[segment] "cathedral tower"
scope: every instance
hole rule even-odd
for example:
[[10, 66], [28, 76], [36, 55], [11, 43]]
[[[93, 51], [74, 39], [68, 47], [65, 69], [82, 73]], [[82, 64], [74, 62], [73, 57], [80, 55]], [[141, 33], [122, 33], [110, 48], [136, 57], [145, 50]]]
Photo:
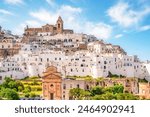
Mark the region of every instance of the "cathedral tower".
[[61, 17], [59, 15], [56, 26], [57, 28], [57, 33], [63, 33], [63, 21]]

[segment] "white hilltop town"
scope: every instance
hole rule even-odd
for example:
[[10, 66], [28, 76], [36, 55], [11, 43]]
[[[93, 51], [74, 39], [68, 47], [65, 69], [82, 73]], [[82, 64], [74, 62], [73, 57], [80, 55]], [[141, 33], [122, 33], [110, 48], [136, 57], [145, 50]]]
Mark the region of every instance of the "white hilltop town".
[[[69, 78], [71, 76], [90, 76], [94, 78], [100, 78], [102, 77], [107, 78], [111, 74], [117, 75], [121, 77], [133, 78], [150, 80], [150, 61], [145, 62], [141, 61], [136, 55], [128, 55], [123, 48], [118, 45], [113, 45], [109, 43], [106, 43], [102, 40], [100, 40], [94, 36], [80, 33], [76, 33], [72, 30], [68, 29], [64, 29], [64, 24], [62, 19], [60, 15], [55, 25], [47, 24], [39, 28], [31, 28], [27, 26], [24, 30], [23, 38], [16, 35], [11, 34], [11, 32], [3, 30], [0, 26], [0, 83], [2, 83], [5, 77], [10, 77], [14, 79], [22, 79], [26, 77], [38, 76], [41, 77], [46, 70], [47, 66], [54, 66], [58, 69], [56, 70], [61, 73], [63, 79]], [[66, 99], [69, 97], [61, 96]]]

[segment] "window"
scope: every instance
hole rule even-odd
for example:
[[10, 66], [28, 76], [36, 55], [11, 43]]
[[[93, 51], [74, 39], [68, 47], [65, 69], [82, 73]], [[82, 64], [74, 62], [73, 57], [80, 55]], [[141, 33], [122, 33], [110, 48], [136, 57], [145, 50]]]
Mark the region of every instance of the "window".
[[69, 39], [69, 42], [72, 42], [72, 39]]
[[77, 84], [77, 88], [80, 88], [80, 86], [81, 85]]
[[63, 84], [63, 88], [65, 91], [66, 87], [66, 84]]
[[99, 82], [96, 82], [96, 86], [100, 85], [99, 84]]
[[58, 28], [60, 28], [60, 22], [58, 25]]
[[73, 69], [69, 70], [72, 72], [73, 72]]
[[47, 58], [47, 62], [49, 62], [49, 58]]
[[52, 88], [55, 86], [52, 84], [49, 86]]
[[104, 64], [107, 64], [106, 60], [105, 62], [104, 60]]
[[85, 62], [84, 58], [82, 61], [83, 62]]
[[2, 76], [0, 76], [0, 80], [2, 80]]
[[72, 88], [72, 84], [70, 84], [70, 88]]
[[89, 85], [86, 85], [86, 89], [89, 90]]
[[104, 69], [106, 69], [106, 66], [104, 66]]
[[64, 39], [64, 42], [67, 42], [67, 39]]

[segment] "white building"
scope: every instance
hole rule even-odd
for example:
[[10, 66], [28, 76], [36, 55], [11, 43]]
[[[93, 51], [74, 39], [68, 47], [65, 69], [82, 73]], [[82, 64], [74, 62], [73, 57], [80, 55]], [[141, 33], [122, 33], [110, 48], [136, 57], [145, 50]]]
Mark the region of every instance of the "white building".
[[[108, 77], [109, 73], [114, 74], [121, 76], [141, 78], [141, 79], [145, 78], [150, 81], [150, 63], [146, 63], [140, 62], [137, 56], [130, 56], [119, 46], [114, 45], [105, 43], [101, 40], [101, 41], [90, 35], [80, 34], [59, 34], [51, 36], [44, 33], [39, 33], [37, 36], [35, 41], [28, 44], [22, 43], [21, 49], [20, 49], [19, 53], [13, 56], [7, 58], [0, 61], [0, 81], [1, 83], [6, 76], [12, 77], [17, 79], [21, 79], [27, 76], [41, 76], [47, 67], [52, 64], [57, 67], [58, 71], [62, 73], [64, 79], [67, 76], [91, 76], [95, 78], [102, 77]], [[79, 45], [84, 45], [85, 47], [83, 50]]]

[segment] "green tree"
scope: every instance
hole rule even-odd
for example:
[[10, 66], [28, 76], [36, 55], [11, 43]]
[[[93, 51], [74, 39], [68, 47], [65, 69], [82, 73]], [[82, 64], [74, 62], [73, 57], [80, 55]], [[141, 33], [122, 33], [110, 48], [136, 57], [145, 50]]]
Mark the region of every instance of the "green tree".
[[73, 99], [81, 99], [88, 93], [84, 93], [84, 90], [79, 88], [74, 88], [69, 91], [69, 96]]
[[7, 88], [3, 88], [0, 92], [0, 96], [3, 98], [10, 100], [18, 100], [19, 99], [19, 95], [18, 94], [15, 90]]
[[114, 85], [116, 86], [108, 87], [104, 88], [104, 92], [107, 93], [107, 92], [115, 94], [118, 93], [123, 93], [124, 89], [125, 88], [121, 85]]
[[7, 88], [9, 88], [9, 84], [8, 86], [9, 82], [14, 81], [14, 80], [8, 77], [5, 77], [3, 84], [2, 82], [2, 87]]
[[90, 98], [93, 100], [112, 100], [117, 98], [114, 96], [114, 94], [108, 92], [108, 93], [103, 94], [99, 95], [96, 95]]
[[81, 99], [87, 100], [90, 99], [91, 93], [88, 91], [82, 90], [81, 95], [80, 94]]
[[1, 87], [13, 89], [17, 91], [18, 91], [18, 88], [19, 86], [23, 88], [24, 90], [24, 88], [23, 84], [19, 81], [16, 81], [8, 77], [6, 77], [4, 81], [1, 86]]
[[117, 100], [138, 100], [139, 98], [139, 97], [134, 95], [130, 93], [117, 93], [119, 94], [115, 94]]
[[9, 88], [14, 89], [14, 88], [18, 89], [17, 84], [15, 81], [11, 81], [8, 83], [8, 87], [6, 88]]
[[91, 92], [91, 96], [100, 95], [104, 93], [103, 89], [104, 91], [104, 88], [102, 87], [96, 86], [92, 88], [90, 92]]
[[113, 94], [119, 93], [123, 93], [124, 89], [125, 88], [121, 85], [116, 85], [112, 87], [113, 91]]

